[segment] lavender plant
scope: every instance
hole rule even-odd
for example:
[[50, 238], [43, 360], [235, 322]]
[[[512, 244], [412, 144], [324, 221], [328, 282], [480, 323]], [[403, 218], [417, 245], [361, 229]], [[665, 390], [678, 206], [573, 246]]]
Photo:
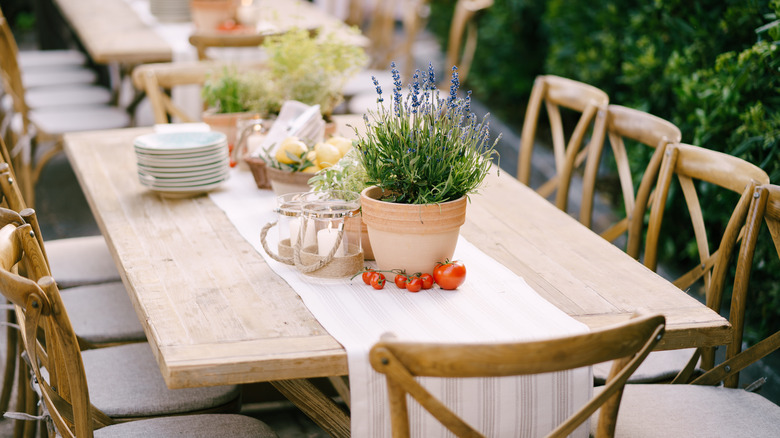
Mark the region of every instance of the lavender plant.
[[369, 183], [380, 187], [389, 195], [382, 200], [396, 203], [421, 204], [447, 202], [478, 191], [491, 166], [491, 159], [499, 153], [494, 149], [501, 135], [490, 143], [488, 114], [480, 120], [470, 111], [471, 92], [464, 97], [458, 97], [459, 84], [457, 67], [453, 66], [449, 97], [441, 97], [436, 86], [434, 69], [430, 64], [427, 73], [415, 72], [406, 97], [402, 97], [402, 85], [396, 65], [392, 64], [394, 83], [391, 105], [383, 105], [384, 99], [381, 87], [375, 78], [378, 108], [364, 116], [366, 131], [355, 144]]

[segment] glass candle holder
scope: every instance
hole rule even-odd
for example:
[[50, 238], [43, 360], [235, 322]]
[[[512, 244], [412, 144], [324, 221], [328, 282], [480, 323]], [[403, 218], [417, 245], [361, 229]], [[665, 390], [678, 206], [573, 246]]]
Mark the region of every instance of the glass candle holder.
[[300, 247], [310, 246], [316, 243], [316, 232], [314, 226], [302, 226], [306, 223], [303, 214], [303, 206], [316, 201], [321, 195], [316, 192], [297, 192], [283, 195], [277, 197], [277, 204], [275, 210], [278, 216], [277, 224], [278, 236], [278, 254], [281, 259], [289, 259], [289, 264], [293, 264], [293, 252], [295, 247], [300, 243]]
[[344, 191], [329, 191], [327, 192], [315, 192], [320, 195], [302, 206], [302, 223], [306, 226], [299, 230], [299, 237], [303, 236], [300, 254], [296, 254], [296, 268], [309, 275], [324, 277], [340, 277], [352, 275], [360, 270], [363, 264], [363, 256], [361, 246], [361, 236], [360, 195], [354, 192]]

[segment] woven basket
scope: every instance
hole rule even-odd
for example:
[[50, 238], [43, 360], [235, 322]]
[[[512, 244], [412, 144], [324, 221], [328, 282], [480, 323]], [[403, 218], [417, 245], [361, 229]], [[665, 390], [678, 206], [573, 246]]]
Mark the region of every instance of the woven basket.
[[266, 163], [263, 159], [258, 157], [244, 156], [244, 160], [248, 165], [252, 173], [257, 186], [260, 189], [270, 189], [272, 188], [270, 180], [268, 175]]

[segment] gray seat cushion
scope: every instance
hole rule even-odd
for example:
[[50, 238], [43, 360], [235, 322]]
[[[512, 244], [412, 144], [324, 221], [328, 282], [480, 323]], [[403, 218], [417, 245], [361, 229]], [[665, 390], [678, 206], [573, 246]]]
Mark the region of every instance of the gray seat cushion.
[[204, 414], [196, 415], [166, 417], [128, 422], [105, 427], [94, 432], [94, 438], [142, 438], [165, 437], [210, 438], [217, 437], [243, 437], [268, 438], [277, 437], [276, 433], [266, 424], [256, 419], [244, 415], [224, 414]]
[[172, 390], [167, 388], [158, 365], [148, 343], [137, 343], [114, 347], [82, 351], [91, 403], [112, 418], [155, 416], [192, 412], [221, 406], [237, 399], [240, 395], [240, 387], [236, 385], [179, 389]]
[[[688, 349], [657, 351], [652, 351], [632, 375], [629, 379], [628, 383], [648, 383], [668, 381], [674, 378], [686, 365], [696, 350], [692, 348]], [[612, 361], [593, 365], [593, 373], [595, 384], [604, 384], [612, 365]]]
[[[739, 389], [694, 385], [642, 384], [626, 385], [619, 409], [615, 437], [659, 437], [663, 438], [680, 437], [700, 437], [704, 438], [723, 437], [780, 437], [780, 407], [760, 395]], [[591, 421], [591, 430], [595, 432], [596, 416]]]
[[29, 108], [34, 109], [49, 107], [59, 107], [71, 105], [100, 105], [109, 104], [112, 98], [110, 90], [104, 87], [91, 85], [82, 85], [78, 84], [70, 86], [40, 87], [26, 91], [25, 95], [27, 104]]
[[61, 289], [88, 284], [94, 284], [121, 280], [113, 259], [103, 236], [89, 236], [50, 240], [45, 242], [46, 251], [51, 266], [52, 274]]
[[120, 281], [95, 285], [77, 287], [64, 290], [61, 295], [76, 334], [87, 341], [98, 344], [113, 343], [138, 342], [146, 340], [144, 331], [124, 286]]
[[75, 50], [20, 50], [17, 55], [18, 62], [22, 70], [29, 70], [43, 68], [47, 69], [71, 66], [75, 67], [82, 66], [86, 63], [87, 59], [86, 55], [79, 51]]
[[59, 108], [48, 108], [33, 110], [29, 113], [30, 120], [44, 132], [54, 135], [59, 135], [71, 132], [124, 128], [130, 126], [130, 116], [124, 109], [112, 106], [86, 105], [69, 107], [66, 111]]

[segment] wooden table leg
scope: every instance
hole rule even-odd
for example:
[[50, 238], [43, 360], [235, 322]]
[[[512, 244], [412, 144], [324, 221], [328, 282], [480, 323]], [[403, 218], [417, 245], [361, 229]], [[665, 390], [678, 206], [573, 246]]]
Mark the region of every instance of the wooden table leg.
[[272, 381], [272, 385], [318, 425], [333, 437], [350, 437], [350, 417], [328, 397], [326, 396], [309, 381], [305, 379], [296, 379], [294, 380]]

